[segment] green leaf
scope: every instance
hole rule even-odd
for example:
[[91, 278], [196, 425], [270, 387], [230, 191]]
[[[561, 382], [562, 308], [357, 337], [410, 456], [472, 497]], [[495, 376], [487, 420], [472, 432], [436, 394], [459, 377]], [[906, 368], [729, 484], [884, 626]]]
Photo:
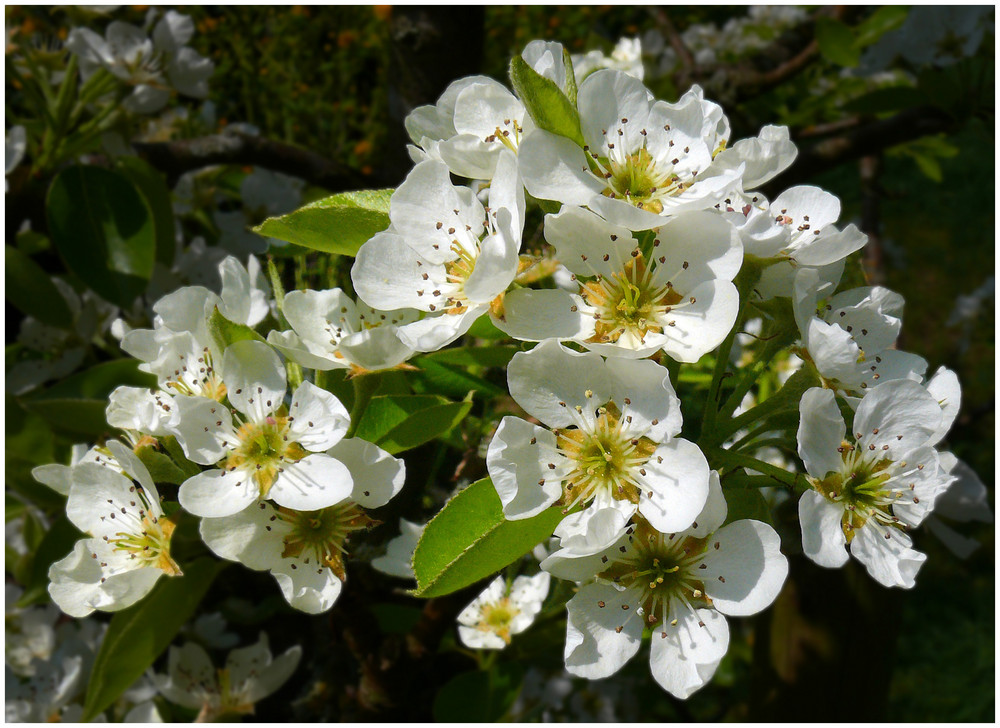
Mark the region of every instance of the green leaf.
[[471, 400], [456, 403], [435, 395], [384, 395], [372, 397], [361, 418], [355, 436], [372, 442], [393, 454], [416, 447], [448, 432], [466, 416], [471, 408]]
[[941, 183], [943, 179], [943, 174], [942, 169], [938, 161], [933, 157], [928, 155], [917, 153], [911, 155], [923, 174], [931, 180], [937, 183]]
[[144, 290], [153, 270], [156, 248], [156, 238], [152, 213], [148, 204], [132, 182], [120, 173], [93, 166], [72, 166], [59, 173], [49, 188], [46, 204], [46, 213], [52, 240], [69, 269], [96, 292], [109, 301], [128, 308]]
[[202, 558], [184, 567], [184, 576], [161, 579], [150, 593], [139, 603], [115, 615], [112, 619], [91, 670], [84, 707], [83, 722], [92, 720], [106, 709], [145, 672], [166, 649], [178, 631], [192, 616], [217, 574], [227, 563], [209, 558]]
[[431, 393], [438, 392], [452, 396], [461, 397], [470, 391], [477, 392], [487, 397], [498, 397], [506, 395], [506, 390], [457, 366], [440, 363], [433, 359], [419, 358], [411, 362], [421, 370], [413, 375], [414, 385], [419, 385], [419, 390]]
[[132, 182], [146, 201], [153, 216], [155, 243], [155, 260], [168, 267], [172, 264], [176, 248], [175, 233], [175, 221], [170, 192], [163, 174], [139, 157], [121, 157], [116, 162], [116, 168]]
[[355, 256], [363, 243], [389, 226], [390, 198], [394, 190], [390, 189], [356, 191], [337, 194], [310, 204], [283, 216], [268, 219], [253, 229], [256, 233], [303, 246], [310, 249], [340, 255]]
[[169, 483], [181, 485], [188, 477], [185, 473], [169, 456], [157, 451], [152, 446], [144, 446], [137, 451], [137, 456], [149, 472], [154, 482], [159, 483]]
[[908, 12], [908, 8], [904, 6], [892, 5], [882, 6], [855, 29], [856, 38], [855, 45], [860, 49], [876, 42], [886, 33], [900, 27], [906, 19]]
[[33, 316], [41, 322], [58, 328], [69, 329], [73, 324], [73, 316], [65, 299], [53, 283], [51, 277], [27, 255], [12, 246], [5, 245], [5, 296], [14, 306], [27, 315]]
[[571, 55], [568, 49], [564, 47], [563, 52], [563, 61], [566, 77], [566, 95], [572, 106], [577, 107], [577, 102], [578, 89]]
[[495, 722], [501, 719], [511, 707], [520, 692], [524, 677], [524, 668], [516, 663], [497, 663], [488, 671], [476, 671], [459, 674], [441, 688], [434, 700], [432, 712], [435, 721], [442, 722], [476, 723]]
[[521, 56], [513, 56], [510, 67], [510, 76], [514, 90], [539, 128], [569, 138], [581, 147], [585, 144], [582, 133], [579, 114], [574, 104], [553, 81], [538, 74]]
[[56, 520], [42, 538], [34, 553], [30, 571], [25, 586], [25, 590], [18, 602], [18, 606], [23, 607], [48, 600], [48, 572], [51, 565], [69, 554], [77, 540], [85, 536], [63, 515]]
[[830, 62], [840, 66], [855, 67], [860, 59], [860, 50], [856, 47], [854, 36], [850, 28], [841, 21], [830, 18], [818, 18], [816, 25], [816, 37], [821, 54]]
[[224, 317], [216, 306], [213, 310], [208, 323], [208, 329], [214, 340], [222, 351], [232, 344], [238, 341], [248, 340], [265, 341], [261, 335], [248, 326], [230, 321]]
[[416, 596], [428, 598], [451, 593], [498, 572], [550, 536], [564, 515], [560, 508], [553, 507], [530, 519], [508, 521], [503, 514], [499, 497], [490, 479], [485, 478], [472, 484], [452, 498], [427, 525], [415, 550], [413, 565], [418, 587], [412, 592]]
[[509, 338], [507, 334], [502, 331], [495, 326], [492, 321], [489, 314], [482, 314], [473, 324], [467, 333], [469, 337], [486, 339], [490, 340], [505, 339]]
[[431, 360], [437, 363], [461, 366], [505, 367], [517, 352], [521, 350], [520, 346], [514, 345], [499, 345], [487, 347], [463, 347], [444, 349], [419, 357], [418, 361], [426, 361]]
[[[728, 487], [723, 489], [723, 494], [727, 503], [728, 511], [725, 523], [727, 524], [737, 520], [752, 519], [768, 523], [772, 523], [770, 510], [760, 490], [753, 488]], [[780, 487], [779, 483], [774, 481], [775, 486]]]

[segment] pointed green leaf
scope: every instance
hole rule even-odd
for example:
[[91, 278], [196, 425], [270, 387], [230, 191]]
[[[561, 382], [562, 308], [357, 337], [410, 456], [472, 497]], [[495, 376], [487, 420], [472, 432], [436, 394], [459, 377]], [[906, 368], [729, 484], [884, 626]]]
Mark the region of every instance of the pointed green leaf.
[[85, 536], [63, 515], [56, 520], [42, 538], [33, 555], [29, 575], [25, 583], [25, 589], [17, 605], [23, 607], [42, 602], [49, 601], [48, 588], [48, 572], [51, 565], [66, 556], [73, 548], [77, 540]]
[[510, 77], [515, 91], [539, 128], [568, 138], [582, 147], [584, 143], [578, 111], [573, 103], [553, 81], [538, 74], [519, 54], [512, 59], [510, 67]]
[[49, 188], [46, 204], [46, 213], [52, 240], [69, 269], [103, 298], [128, 308], [144, 290], [152, 273], [156, 249], [156, 238], [152, 213], [147, 202], [132, 182], [120, 173], [94, 166], [72, 166], [59, 173]]
[[472, 401], [452, 402], [443, 397], [431, 395], [382, 395], [372, 397], [361, 418], [355, 435], [379, 446], [393, 454], [416, 447], [448, 432], [466, 416], [471, 408]]
[[253, 230], [259, 234], [279, 239], [315, 250], [341, 255], [354, 256], [363, 243], [389, 226], [389, 201], [394, 189], [382, 189], [340, 193], [312, 203], [286, 215], [267, 219]]
[[224, 317], [216, 306], [213, 310], [208, 323], [208, 329], [217, 345], [224, 351], [230, 345], [238, 341], [247, 340], [265, 341], [261, 335], [248, 326], [230, 321]]
[[560, 508], [553, 507], [532, 518], [508, 521], [503, 514], [500, 500], [490, 478], [485, 478], [472, 484], [452, 498], [427, 525], [415, 551], [413, 565], [417, 586], [412, 594], [422, 597], [434, 597], [451, 593], [494, 574], [522, 556], [550, 536], [564, 515]]
[[139, 157], [122, 157], [115, 161], [117, 170], [130, 179], [148, 204], [153, 217], [155, 240], [155, 259], [168, 267], [172, 264], [176, 248], [175, 229], [175, 221], [170, 192], [163, 174]]

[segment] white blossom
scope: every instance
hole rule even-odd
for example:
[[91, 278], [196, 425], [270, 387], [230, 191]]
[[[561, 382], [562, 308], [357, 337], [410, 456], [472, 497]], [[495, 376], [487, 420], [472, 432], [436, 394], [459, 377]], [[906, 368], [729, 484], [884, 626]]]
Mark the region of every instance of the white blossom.
[[503, 417], [487, 453], [487, 466], [507, 519], [529, 518], [556, 504], [568, 510], [577, 504], [591, 507], [568, 518], [585, 531], [585, 520], [604, 507], [620, 511], [626, 518], [637, 511], [663, 531], [678, 531], [687, 527], [704, 505], [707, 496], [709, 471], [707, 462], [697, 445], [676, 436], [681, 430], [680, 406], [665, 369], [648, 360], [604, 360], [597, 353], [575, 353], [550, 340], [530, 352], [517, 352], [508, 367], [508, 382], [512, 398], [531, 416], [542, 423], [543, 427], [512, 416]]
[[180, 413], [174, 433], [188, 458], [197, 464], [218, 466], [186, 479], [177, 495], [183, 508], [203, 518], [234, 515], [260, 500], [270, 499], [287, 508], [310, 510], [332, 506], [350, 495], [353, 482], [347, 466], [324, 452], [342, 439], [351, 421], [347, 411], [334, 395], [306, 381], [294, 391], [291, 404], [285, 408], [286, 372], [276, 353], [262, 341], [246, 340], [229, 345], [223, 357], [221, 372], [229, 406], [208, 398], [179, 396], [173, 400]]
[[457, 617], [459, 637], [466, 646], [475, 649], [502, 649], [510, 643], [512, 635], [518, 634], [528, 629], [540, 611], [549, 590], [550, 575], [544, 571], [532, 576], [517, 576], [509, 586], [503, 575], [499, 576], [474, 600], [461, 611]]
[[338, 288], [324, 291], [307, 290], [289, 292], [283, 300], [283, 314], [293, 330], [284, 332], [273, 331], [268, 334], [268, 342], [288, 357], [306, 367], [318, 370], [349, 368], [354, 374], [397, 367], [414, 354], [414, 350], [402, 342], [397, 334], [400, 326], [417, 321], [420, 312], [414, 310], [380, 311], [353, 300]]
[[691, 527], [677, 533], [661, 533], [642, 518], [627, 530], [624, 541], [605, 551], [596, 565], [598, 569], [567, 604], [566, 669], [573, 674], [595, 680], [616, 673], [639, 649], [645, 628], [652, 629], [650, 667], [654, 679], [672, 695], [684, 700], [710, 680], [729, 647], [729, 629], [725, 616], [748, 616], [763, 610], [775, 599], [788, 572], [787, 559], [779, 552], [780, 538], [770, 526], [754, 520], [737, 520], [723, 527], [727, 512], [717, 474], [712, 473], [712, 494]]
[[214, 70], [214, 64], [186, 45], [194, 34], [194, 24], [191, 18], [170, 10], [158, 21], [152, 31], [152, 37], [147, 37], [147, 31], [123, 21], [114, 21], [109, 24], [104, 38], [88, 28], [73, 28], [66, 42], [66, 47], [80, 58], [81, 73], [85, 81], [101, 67], [133, 89], [122, 105], [131, 112], [142, 114], [153, 113], [163, 108], [169, 100], [171, 88], [184, 95], [196, 98], [205, 98], [208, 94], [207, 80]]
[[378, 447], [363, 440], [351, 438], [341, 440], [328, 451], [328, 457], [344, 464], [353, 480], [353, 492], [333, 505], [316, 510], [296, 510], [263, 502], [226, 518], [204, 518], [201, 523], [202, 540], [220, 557], [242, 563], [250, 569], [268, 571], [275, 577], [286, 599], [294, 608], [309, 613], [320, 613], [331, 608], [339, 596], [346, 577], [344, 562], [348, 541], [352, 534], [369, 528], [375, 523], [365, 511], [385, 505], [402, 487], [405, 476], [404, 464]]
[[92, 462], [85, 462], [74, 466], [66, 509], [69, 521], [91, 537], [79, 540], [70, 554], [49, 568], [49, 592], [54, 602], [66, 613], [75, 617], [84, 617], [96, 609], [114, 611], [126, 608], [146, 595], [163, 573], [174, 577], [182, 572], [170, 555], [170, 542], [174, 527], [173, 522], [164, 517], [156, 488], [147, 470], [129, 448], [116, 441], [108, 441], [107, 447], [121, 471]]
[[655, 100], [640, 81], [619, 71], [605, 70], [594, 72], [580, 85], [578, 103], [585, 146], [581, 148], [573, 140], [536, 128], [522, 140], [518, 161], [526, 190], [537, 198], [562, 202], [567, 205], [586, 206], [613, 224], [633, 230], [645, 230], [660, 226], [666, 216], [685, 210], [707, 209], [723, 198], [726, 191], [738, 184], [744, 170], [742, 166], [713, 165], [713, 158], [724, 148], [728, 135], [728, 122], [717, 105], [705, 101], [700, 88], [694, 87], [675, 104]]
[[[23, 126], [17, 125], [5, 131], [5, 177], [11, 173], [21, 162], [25, 154], [27, 147], [26, 131]], [[10, 188], [5, 179], [5, 192]]]
[[743, 250], [733, 226], [720, 216], [708, 211], [683, 212], [666, 220], [656, 231], [652, 246], [645, 254], [628, 229], [608, 223], [589, 210], [566, 206], [559, 214], [545, 216], [545, 238], [556, 248], [558, 258], [576, 277], [577, 293], [558, 289], [537, 290], [524, 288], [512, 291], [504, 299], [503, 318], [495, 323], [514, 338], [532, 341], [554, 338], [575, 341], [606, 356], [644, 358], [661, 349], [677, 361], [694, 362], [720, 344], [735, 324], [740, 300], [733, 279], [743, 263]]
[[618, 70], [641, 81], [644, 76], [644, 70], [642, 62], [642, 46], [640, 38], [628, 38], [624, 37], [619, 40], [609, 57], [597, 49], [583, 54], [574, 54], [572, 58], [574, 73], [577, 83], [581, 83], [588, 76], [595, 71], [602, 69], [609, 69]]
[[956, 479], [936, 501], [934, 510], [925, 520], [926, 527], [951, 551], [960, 558], [966, 559], [981, 545], [980, 541], [957, 532], [948, 522], [964, 523], [973, 521], [990, 524], [994, 519], [989, 503], [988, 490], [982, 481], [972, 468], [949, 452], [940, 452], [939, 459], [943, 470], [951, 474]]
[[798, 505], [805, 555], [823, 567], [840, 567], [848, 560], [847, 548], [865, 566], [871, 576], [885, 586], [913, 587], [916, 573], [927, 556], [913, 549], [907, 530], [920, 524], [954, 478], [945, 471], [933, 446], [944, 415], [938, 402], [921, 385], [903, 379], [880, 385], [866, 394], [857, 409], [851, 430], [845, 439], [845, 425], [831, 389], [809, 389], [801, 399], [797, 449], [806, 467], [813, 489], [803, 493]]
[[159, 688], [168, 701], [199, 711], [196, 722], [212, 722], [224, 716], [232, 717], [253, 713], [256, 704], [276, 691], [290, 678], [297, 668], [303, 651], [297, 644], [276, 658], [272, 657], [266, 633], [261, 633], [259, 640], [255, 645], [234, 650], [229, 653], [224, 668], [216, 669], [206, 651], [197, 643], [186, 643], [182, 648], [170, 647], [168, 659], [168, 675], [155, 677]]
[[502, 305], [502, 296], [517, 274], [524, 213], [524, 197], [512, 152], [499, 156], [496, 173], [489, 189], [489, 206], [485, 209], [469, 188], [452, 185], [447, 167], [433, 160], [417, 164], [393, 195], [390, 204], [390, 228], [369, 240], [360, 248], [351, 274], [355, 289], [366, 304], [380, 310], [416, 309], [427, 313], [423, 319], [398, 326], [399, 340], [416, 351], [434, 351], [464, 334], [478, 317]]

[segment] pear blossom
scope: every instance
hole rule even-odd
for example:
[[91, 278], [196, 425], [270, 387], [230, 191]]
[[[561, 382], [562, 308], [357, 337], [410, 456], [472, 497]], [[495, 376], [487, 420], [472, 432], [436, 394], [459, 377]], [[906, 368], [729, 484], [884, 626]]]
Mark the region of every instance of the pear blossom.
[[852, 224], [839, 231], [834, 225], [840, 214], [840, 202], [834, 195], [812, 186], [798, 186], [785, 191], [769, 204], [766, 198], [758, 192], [746, 193], [735, 191], [715, 207], [737, 226], [746, 255], [768, 262], [755, 289], [762, 299], [793, 296], [793, 285], [797, 270], [804, 267], [816, 269], [821, 281], [831, 281], [830, 291], [835, 286], [841, 275], [846, 257], [866, 245], [867, 237]]
[[901, 328], [903, 297], [882, 287], [860, 288], [842, 292], [831, 297], [818, 313], [818, 272], [804, 267], [796, 275], [793, 308], [806, 353], [828, 386], [845, 394], [853, 403], [869, 389], [884, 382], [899, 379], [921, 381], [927, 368], [927, 362], [919, 356], [892, 348]]
[[448, 168], [440, 162], [427, 161], [417, 164], [390, 199], [390, 229], [373, 237], [360, 248], [351, 274], [356, 291], [366, 304], [380, 310], [414, 309], [428, 313], [423, 319], [400, 325], [396, 332], [402, 342], [417, 351], [435, 351], [465, 333], [480, 315], [502, 307], [502, 296], [518, 272], [521, 235], [524, 217], [524, 198], [513, 153], [501, 153], [489, 192], [489, 206], [485, 209], [469, 188], [452, 186]]
[[611, 507], [627, 518], [638, 511], [663, 532], [685, 529], [704, 506], [708, 491], [709, 466], [699, 447], [678, 436], [682, 422], [678, 401], [666, 370], [650, 360], [604, 360], [598, 353], [574, 353], [550, 339], [529, 352], [517, 352], [508, 366], [508, 382], [512, 398], [543, 427], [509, 415], [503, 418], [489, 447], [486, 465], [500, 498], [505, 516], [512, 520], [529, 518], [556, 504], [568, 510], [579, 504], [591, 508], [569, 517], [584, 530], [583, 520], [598, 510]]
[[306, 290], [289, 292], [283, 300], [283, 315], [293, 330], [284, 332], [272, 331], [268, 336], [268, 342], [288, 357], [303, 366], [317, 370], [348, 368], [354, 373], [395, 368], [414, 354], [414, 349], [403, 343], [397, 334], [399, 326], [416, 321], [420, 313], [414, 310], [380, 311], [354, 301], [339, 288], [325, 291]]
[[728, 512], [717, 473], [712, 472], [711, 492], [701, 513], [689, 527], [679, 532], [662, 533], [641, 517], [624, 533], [624, 539], [601, 554], [596, 569], [567, 604], [566, 669], [572, 674], [591, 679], [604, 678], [618, 671], [639, 649], [645, 628], [652, 629], [650, 667], [654, 679], [671, 694], [684, 700], [709, 681], [729, 647], [729, 628], [725, 616], [749, 616], [765, 609], [778, 595], [788, 571], [787, 559], [779, 552], [780, 538], [770, 526], [755, 520], [738, 520], [723, 526]]
[[25, 681], [19, 680], [9, 665], [5, 665], [5, 722], [19, 722], [43, 723], [50, 722], [77, 721], [82, 710], [72, 711], [73, 706], [69, 706], [85, 683], [85, 675], [82, 656], [77, 654], [61, 653], [46, 661], [36, 659], [32, 669], [32, 676]]
[[740, 181], [742, 166], [713, 165], [713, 158], [724, 145], [719, 133], [729, 127], [718, 106], [705, 103], [699, 88], [694, 88], [674, 104], [656, 100], [640, 81], [619, 71], [603, 70], [591, 74], [579, 87], [578, 103], [585, 146], [541, 129], [535, 129], [523, 139], [517, 159], [526, 190], [534, 197], [592, 209], [611, 223], [634, 231], [660, 227], [665, 217], [686, 210], [706, 209], [712, 206]]
[[644, 75], [644, 70], [642, 62], [642, 47], [640, 38], [630, 38], [622, 37], [617, 43], [610, 55], [606, 55], [598, 50], [593, 50], [583, 54], [574, 54], [572, 58], [574, 73], [577, 83], [581, 83], [589, 75], [595, 71], [602, 69], [609, 69], [618, 70], [642, 82]]
[[285, 408], [286, 372], [276, 353], [262, 341], [246, 340], [230, 344], [222, 358], [221, 376], [229, 406], [205, 397], [178, 396], [173, 400], [178, 410], [178, 423], [173, 432], [189, 460], [204, 465], [219, 465], [187, 479], [181, 486], [177, 495], [183, 508], [203, 518], [234, 515], [261, 500], [270, 499], [287, 508], [310, 510], [332, 506], [351, 494], [352, 480], [347, 466], [324, 452], [342, 439], [351, 421], [347, 411], [335, 396], [306, 381], [294, 391], [290, 406]]
[[[517, 154], [522, 139], [535, 125], [521, 101], [504, 85], [486, 76], [471, 76], [452, 82], [435, 104], [417, 107], [403, 120], [406, 130], [415, 145], [409, 147], [411, 159], [418, 164], [428, 159], [443, 162], [456, 175], [472, 179], [493, 180], [500, 157], [507, 150]], [[561, 71], [563, 80], [566, 75], [562, 65], [561, 45], [548, 44], [559, 47], [556, 68], [551, 54], [544, 58], [525, 49], [524, 58], [546, 76]]]
[[214, 70], [214, 64], [186, 45], [194, 35], [194, 23], [191, 18], [170, 10], [157, 22], [150, 38], [145, 30], [121, 21], [114, 21], [109, 24], [104, 38], [88, 28], [74, 28], [67, 39], [66, 47], [80, 58], [81, 73], [85, 81], [102, 67], [125, 84], [132, 87], [132, 91], [122, 104], [129, 111], [141, 114], [153, 113], [163, 108], [169, 100], [171, 88], [184, 95], [196, 98], [205, 98], [208, 94], [207, 80]]
[[224, 668], [216, 669], [209, 656], [199, 644], [189, 642], [179, 648], [171, 646], [168, 658], [168, 674], [155, 676], [158, 687], [166, 699], [173, 703], [199, 711], [196, 722], [212, 722], [224, 716], [231, 717], [254, 713], [255, 704], [277, 691], [294, 673], [301, 659], [302, 648], [297, 645], [290, 648], [276, 658], [272, 657], [266, 633], [261, 633], [257, 644], [230, 651]]
[[710, 211], [683, 212], [663, 221], [649, 250], [644, 250], [629, 230], [605, 221], [589, 210], [567, 206], [556, 215], [545, 216], [545, 238], [556, 247], [558, 259], [576, 276], [578, 294], [559, 289], [536, 290], [523, 288], [508, 293], [504, 300], [503, 318], [495, 323], [514, 338], [532, 341], [554, 338], [575, 341], [606, 356], [644, 358], [661, 349], [677, 361], [693, 362], [719, 345], [735, 324], [739, 306], [739, 294], [732, 281], [743, 263], [743, 251], [733, 225]]
[[302, 193], [305, 183], [301, 179], [258, 167], [244, 177], [240, 185], [239, 201], [243, 204], [239, 209], [231, 210], [215, 209], [212, 214], [213, 221], [219, 229], [219, 246], [241, 257], [251, 253], [262, 253], [270, 247], [281, 247], [286, 242], [254, 233], [250, 228], [261, 223], [267, 218], [286, 214], [302, 206]]
[[405, 464], [375, 445], [360, 439], [352, 438], [338, 441], [328, 452], [327, 457], [343, 464], [353, 482], [353, 490], [336, 503], [313, 510], [297, 510], [264, 502], [225, 518], [204, 518], [201, 523], [201, 535], [206, 545], [222, 558], [240, 562], [250, 569], [270, 572], [275, 577], [284, 596], [292, 607], [308, 613], [321, 613], [331, 608], [339, 596], [346, 577], [344, 559], [351, 534], [368, 529], [377, 523], [365, 512], [386, 504], [402, 487], [405, 477]]
[[37, 661], [45, 661], [51, 656], [56, 645], [56, 635], [55, 624], [60, 615], [59, 609], [52, 604], [20, 608], [15, 605], [23, 594], [22, 589], [8, 582], [5, 586], [5, 662], [17, 675], [30, 676], [34, 673]]
[[114, 611], [126, 608], [145, 596], [163, 574], [174, 576], [182, 574], [180, 568], [170, 555], [170, 542], [175, 524], [164, 516], [157, 491], [148, 471], [130, 449], [115, 440], [106, 445], [121, 471], [89, 461], [74, 466], [66, 509], [69, 521], [91, 537], [79, 540], [70, 554], [49, 568], [49, 592], [54, 602], [66, 613], [75, 617], [84, 617], [95, 610]]
[[466, 646], [475, 649], [502, 649], [510, 643], [512, 635], [518, 634], [528, 629], [540, 611], [549, 590], [550, 575], [544, 571], [532, 576], [517, 576], [509, 586], [503, 575], [499, 576], [474, 600], [461, 611], [457, 617], [459, 638]]
[[871, 576], [885, 586], [913, 587], [916, 574], [927, 556], [913, 549], [907, 530], [922, 523], [939, 497], [955, 479], [942, 467], [938, 453], [933, 448], [944, 413], [936, 399], [924, 388], [913, 381], [897, 380], [880, 385], [867, 392], [857, 408], [852, 427], [845, 439], [845, 425], [832, 390], [813, 388], [801, 397], [797, 448], [805, 466], [813, 489], [805, 492], [798, 503], [804, 554], [823, 567], [840, 567], [848, 560], [847, 548], [866, 568]]
[[418, 543], [426, 524], [418, 524], [400, 517], [399, 521], [400, 535], [390, 540], [387, 546], [385, 555], [372, 559], [372, 567], [381, 572], [393, 576], [411, 579], [415, 578], [412, 566], [412, 560]]

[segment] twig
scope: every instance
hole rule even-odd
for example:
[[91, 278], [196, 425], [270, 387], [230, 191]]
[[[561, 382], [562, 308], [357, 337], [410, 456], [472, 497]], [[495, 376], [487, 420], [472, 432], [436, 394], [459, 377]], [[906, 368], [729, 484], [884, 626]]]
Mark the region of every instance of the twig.
[[650, 12], [666, 36], [677, 55], [682, 65], [685, 69], [689, 69], [693, 67], [695, 63], [693, 55], [678, 32], [675, 26], [663, 8], [659, 7], [650, 7]]
[[374, 186], [380, 182], [361, 174], [356, 170], [328, 159], [308, 150], [264, 137], [238, 133], [228, 133], [170, 142], [134, 143], [138, 155], [166, 174], [171, 185], [184, 173], [214, 165], [225, 164], [258, 166], [298, 177], [310, 183], [335, 192]]

